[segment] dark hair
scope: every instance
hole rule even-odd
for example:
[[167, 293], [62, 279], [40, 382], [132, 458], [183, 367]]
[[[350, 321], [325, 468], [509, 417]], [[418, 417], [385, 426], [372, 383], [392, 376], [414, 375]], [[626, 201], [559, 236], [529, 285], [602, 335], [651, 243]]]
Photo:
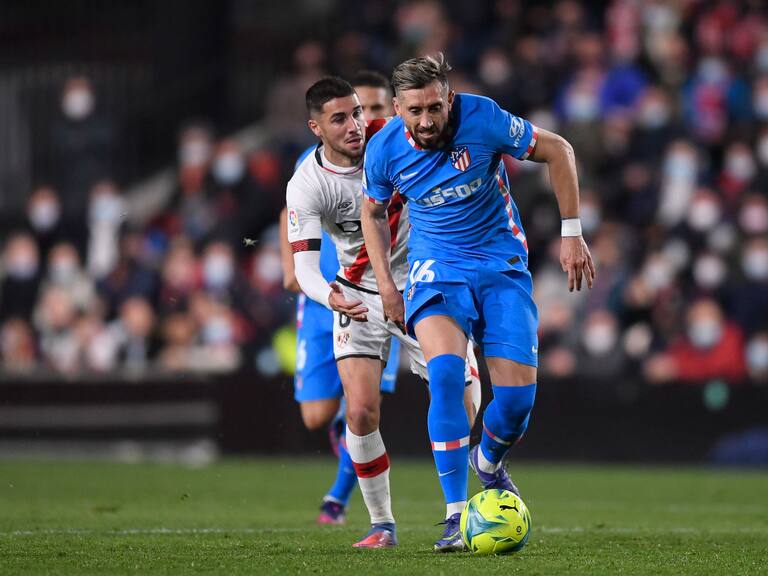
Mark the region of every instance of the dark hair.
[[391, 87], [388, 79], [382, 74], [376, 71], [370, 70], [358, 70], [350, 79], [350, 84], [354, 87], [362, 86], [363, 87], [384, 88], [390, 90]]
[[325, 103], [335, 98], [344, 97], [354, 94], [354, 88], [345, 80], [336, 76], [325, 77], [314, 83], [306, 92], [306, 105], [309, 113], [320, 113]]
[[428, 56], [413, 58], [401, 63], [394, 69], [392, 77], [392, 86], [396, 93], [405, 90], [423, 88], [435, 81], [439, 81], [446, 88], [448, 84], [447, 73], [451, 70], [451, 66], [446, 62], [443, 53], [441, 52], [434, 56]]

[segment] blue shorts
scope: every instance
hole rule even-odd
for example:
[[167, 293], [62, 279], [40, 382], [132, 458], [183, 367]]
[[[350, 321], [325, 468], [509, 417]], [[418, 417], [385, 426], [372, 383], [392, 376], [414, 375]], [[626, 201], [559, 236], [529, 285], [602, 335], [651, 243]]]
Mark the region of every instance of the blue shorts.
[[[333, 313], [325, 307], [301, 294], [298, 299], [297, 310], [297, 350], [296, 371], [294, 379], [295, 401], [302, 402], [325, 399], [339, 398], [343, 397], [343, 389], [334, 358], [333, 347]], [[391, 393], [395, 391], [400, 352], [400, 342], [393, 338], [388, 362], [383, 370], [381, 386], [381, 392]]]
[[472, 336], [486, 357], [500, 357], [537, 367], [538, 341], [537, 337], [538, 319], [537, 309], [532, 296], [532, 281], [530, 273], [524, 269], [495, 270], [491, 267], [486, 268], [464, 269], [433, 260], [413, 262], [405, 292], [406, 325], [409, 333], [414, 336], [414, 326], [419, 320], [432, 315], [447, 315], [455, 320], [467, 336]]

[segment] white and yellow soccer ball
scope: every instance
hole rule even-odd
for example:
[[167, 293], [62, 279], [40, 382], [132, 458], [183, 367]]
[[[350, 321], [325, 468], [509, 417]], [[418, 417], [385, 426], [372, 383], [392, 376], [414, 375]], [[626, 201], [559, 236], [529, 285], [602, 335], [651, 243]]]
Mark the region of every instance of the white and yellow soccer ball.
[[524, 547], [529, 537], [531, 529], [531, 517], [527, 507], [520, 497], [506, 490], [492, 489], [478, 493], [470, 499], [461, 515], [460, 528], [463, 539], [468, 549], [476, 554], [500, 554], [516, 552]]

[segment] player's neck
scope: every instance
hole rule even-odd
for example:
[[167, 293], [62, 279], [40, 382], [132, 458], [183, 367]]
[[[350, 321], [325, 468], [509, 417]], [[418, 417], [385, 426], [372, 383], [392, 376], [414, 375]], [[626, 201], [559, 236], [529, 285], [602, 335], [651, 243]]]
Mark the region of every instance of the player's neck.
[[361, 157], [355, 158], [340, 153], [332, 149], [332, 148], [324, 144], [322, 152], [323, 160], [335, 167], [342, 168], [350, 168], [358, 166], [362, 159]]

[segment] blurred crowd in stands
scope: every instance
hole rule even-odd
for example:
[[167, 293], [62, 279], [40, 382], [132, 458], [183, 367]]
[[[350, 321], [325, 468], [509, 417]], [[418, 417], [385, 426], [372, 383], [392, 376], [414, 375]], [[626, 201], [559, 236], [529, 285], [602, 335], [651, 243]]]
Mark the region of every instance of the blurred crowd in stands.
[[62, 90], [60, 121], [51, 127], [51, 168], [29, 197], [27, 218], [3, 236], [0, 294], [0, 354], [4, 370], [27, 371], [40, 366], [62, 372], [162, 369], [177, 370], [231, 370], [265, 365], [255, 360], [271, 347], [275, 330], [292, 322], [294, 299], [283, 290], [275, 221], [284, 200], [284, 186], [297, 154], [313, 141], [305, 122], [304, 91], [325, 73], [350, 74], [363, 67], [389, 72], [394, 64], [411, 55], [444, 51], [453, 65], [452, 89], [489, 95], [507, 109], [567, 138], [575, 147], [581, 184], [581, 222], [599, 270], [594, 290], [569, 294], [559, 263], [559, 215], [545, 168], [530, 162], [507, 161], [514, 195], [526, 230], [540, 316], [540, 368], [541, 376], [606, 380], [643, 377], [650, 384], [722, 381], [732, 384], [768, 384], [768, 19], [760, 1], [723, 2], [614, 0], [601, 10], [570, 0], [543, 3], [497, 0], [484, 3], [423, 0], [393, 4], [337, 2], [338, 22], [349, 27], [336, 37], [297, 45], [292, 68], [271, 83], [262, 121], [270, 136], [264, 147], [246, 151], [235, 139], [223, 138], [205, 121], [180, 127], [175, 191], [159, 212], [137, 224], [127, 216], [125, 195], [111, 179], [120, 148], [109, 119], [98, 115], [98, 91], [83, 77], [72, 78]]

